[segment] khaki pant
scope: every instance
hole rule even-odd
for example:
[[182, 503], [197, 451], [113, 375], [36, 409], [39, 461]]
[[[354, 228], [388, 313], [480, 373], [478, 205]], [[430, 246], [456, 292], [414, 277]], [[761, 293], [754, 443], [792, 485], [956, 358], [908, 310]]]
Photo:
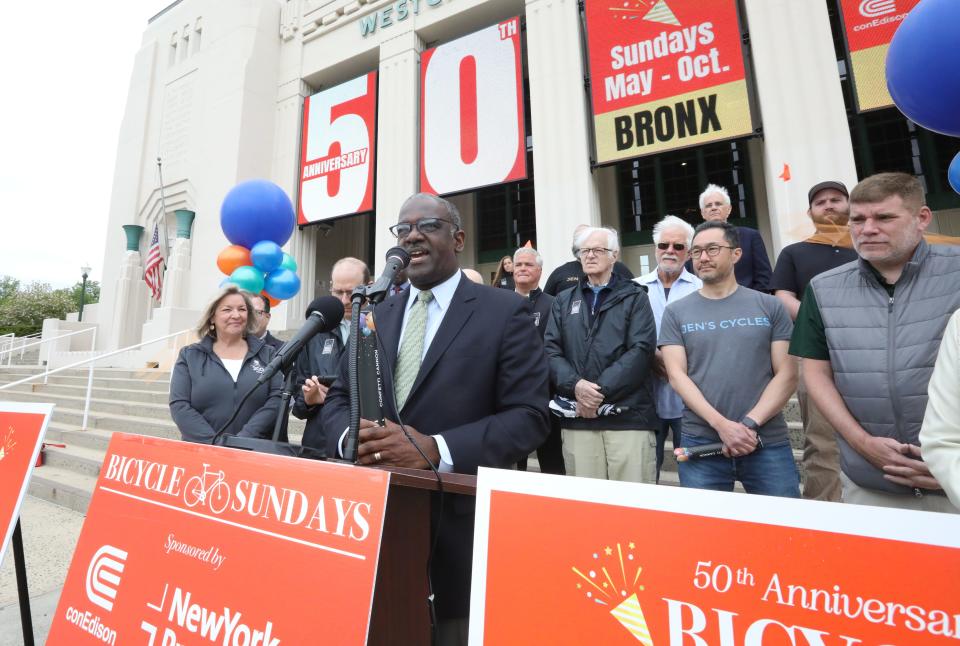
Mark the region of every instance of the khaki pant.
[[567, 475], [652, 484], [656, 484], [656, 433], [652, 430], [580, 430], [562, 429], [562, 450]]
[[957, 514], [960, 510], [952, 504], [945, 495], [925, 494], [919, 497], [909, 494], [895, 494], [862, 488], [856, 484], [845, 475], [841, 473], [842, 490], [844, 503], [882, 507]]
[[802, 461], [805, 477], [802, 495], [806, 499], [837, 502], [841, 500], [840, 467], [840, 455], [835, 431], [823, 416], [809, 397], [802, 378], [798, 382], [797, 394], [804, 428], [804, 447]]

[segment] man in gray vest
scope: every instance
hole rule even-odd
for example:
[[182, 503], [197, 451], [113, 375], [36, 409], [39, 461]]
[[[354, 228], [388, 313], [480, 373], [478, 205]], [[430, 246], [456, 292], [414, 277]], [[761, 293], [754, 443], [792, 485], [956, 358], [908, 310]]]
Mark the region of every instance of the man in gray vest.
[[930, 245], [922, 237], [932, 219], [920, 182], [912, 176], [899, 173], [883, 173], [866, 178], [850, 192], [850, 234], [859, 259], [814, 277], [805, 291], [791, 340], [790, 353], [803, 359], [803, 375], [811, 398], [840, 436], [842, 500], [849, 503], [957, 513], [921, 457], [918, 437], [926, 406], [928, 385], [947, 320], [960, 306], [960, 248]]

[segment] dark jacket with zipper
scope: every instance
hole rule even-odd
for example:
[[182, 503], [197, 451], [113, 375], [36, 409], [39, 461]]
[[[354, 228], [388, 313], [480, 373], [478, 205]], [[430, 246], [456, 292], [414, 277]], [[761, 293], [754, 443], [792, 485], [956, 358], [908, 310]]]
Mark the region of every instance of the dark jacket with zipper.
[[307, 420], [301, 444], [323, 451], [326, 447], [325, 434], [321, 415], [323, 404], [309, 405], [305, 402], [302, 387], [307, 378], [314, 376], [324, 379], [337, 376], [340, 359], [347, 347], [342, 339], [341, 331], [339, 326], [330, 332], [318, 334], [309, 340], [296, 360], [296, 376], [292, 412], [296, 418]]
[[593, 418], [562, 418], [561, 426], [568, 429], [639, 430], [653, 430], [658, 426], [650, 367], [656, 347], [656, 327], [652, 309], [645, 291], [636, 283], [613, 275], [608, 285], [598, 297], [599, 305], [593, 307], [594, 297], [585, 277], [577, 287], [560, 292], [554, 301], [545, 334], [545, 349], [550, 360], [551, 378], [556, 393], [575, 400], [575, 385], [581, 378], [600, 385], [605, 402], [627, 408], [618, 415]]
[[[182, 348], [171, 376], [169, 404], [172, 416], [180, 431], [183, 440], [201, 443], [209, 443], [218, 429], [230, 418], [241, 399], [255, 384], [274, 354], [274, 349], [252, 335], [247, 337], [248, 348], [236, 383], [213, 349], [213, 339], [206, 335], [201, 341]], [[225, 433], [247, 437], [271, 437], [280, 401], [282, 375], [278, 371], [270, 381], [258, 387], [250, 397]]]

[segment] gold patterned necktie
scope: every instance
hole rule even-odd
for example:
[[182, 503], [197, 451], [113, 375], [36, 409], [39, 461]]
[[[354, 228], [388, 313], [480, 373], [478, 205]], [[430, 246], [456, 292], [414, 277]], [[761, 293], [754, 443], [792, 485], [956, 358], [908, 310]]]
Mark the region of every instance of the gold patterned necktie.
[[420, 368], [423, 352], [426, 330], [428, 304], [433, 300], [433, 294], [429, 289], [419, 292], [416, 303], [412, 306], [404, 333], [398, 357], [395, 376], [395, 392], [398, 411], [402, 409], [416, 380]]

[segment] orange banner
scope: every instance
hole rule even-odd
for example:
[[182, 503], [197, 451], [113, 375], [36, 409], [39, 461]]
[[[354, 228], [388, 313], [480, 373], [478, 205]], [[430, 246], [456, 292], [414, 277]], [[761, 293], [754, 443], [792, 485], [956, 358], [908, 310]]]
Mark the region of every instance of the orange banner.
[[903, 20], [920, 0], [841, 0], [843, 24], [849, 52], [858, 111], [865, 111], [892, 106], [893, 101], [887, 89], [885, 73], [886, 57], [893, 36]]
[[753, 128], [736, 0], [585, 0], [591, 99], [595, 131], [597, 163], [603, 163], [752, 134]]
[[958, 516], [756, 496], [480, 469], [478, 481], [474, 568], [470, 633], [470, 644], [584, 644], [664, 646], [801, 645], [822, 646], [955, 644], [960, 637], [960, 522]]
[[366, 640], [390, 474], [375, 470], [125, 434], [114, 433], [51, 628], [48, 644], [256, 644], [266, 646], [321, 643], [363, 644]]
[[30, 475], [40, 452], [47, 424], [53, 409], [53, 404], [23, 404], [3, 401], [0, 405], [0, 524], [4, 531], [0, 549], [0, 564], [2, 562], [17, 522], [22, 501], [28, 487]]

